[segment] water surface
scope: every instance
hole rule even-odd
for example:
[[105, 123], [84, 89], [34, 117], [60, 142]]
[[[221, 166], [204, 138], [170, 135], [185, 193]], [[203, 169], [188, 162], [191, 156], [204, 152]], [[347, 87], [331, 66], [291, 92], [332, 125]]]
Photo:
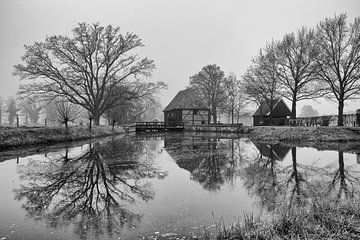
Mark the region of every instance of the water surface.
[[153, 134], [117, 137], [82, 143], [77, 146], [66, 147], [35, 155], [16, 157], [0, 162], [0, 238], [13, 239], [136, 239], [147, 238], [170, 239], [199, 236], [205, 229], [210, 232], [216, 231], [215, 223], [222, 221], [227, 225], [243, 217], [245, 213], [265, 218], [284, 205], [291, 207], [308, 204], [314, 195], [320, 191], [328, 197], [333, 197], [338, 201], [347, 198], [359, 198], [360, 167], [357, 149], [351, 152], [332, 150], [323, 151], [307, 147], [293, 147], [269, 144], [253, 143], [247, 138], [224, 135], [176, 133], [172, 134]]

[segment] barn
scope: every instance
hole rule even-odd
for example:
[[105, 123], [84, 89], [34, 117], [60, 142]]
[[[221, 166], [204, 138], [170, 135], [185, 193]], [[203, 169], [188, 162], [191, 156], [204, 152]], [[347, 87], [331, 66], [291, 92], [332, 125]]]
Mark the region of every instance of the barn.
[[[266, 101], [262, 102], [262, 103], [253, 115], [253, 124], [254, 126], [265, 125], [285, 125], [287, 120], [291, 115], [291, 111], [290, 110], [284, 101], [280, 98], [276, 99], [274, 99], [272, 103], [273, 107], [272, 113], [270, 110], [270, 106], [269, 105]], [[270, 119], [270, 112], [271, 112], [272, 117]], [[261, 121], [262, 118], [262, 123]]]
[[184, 123], [184, 125], [206, 125], [210, 124], [210, 110], [208, 106], [204, 102], [196, 93], [194, 89], [190, 88], [178, 92], [174, 98], [163, 111], [164, 113], [164, 120], [165, 124], [180, 124]]

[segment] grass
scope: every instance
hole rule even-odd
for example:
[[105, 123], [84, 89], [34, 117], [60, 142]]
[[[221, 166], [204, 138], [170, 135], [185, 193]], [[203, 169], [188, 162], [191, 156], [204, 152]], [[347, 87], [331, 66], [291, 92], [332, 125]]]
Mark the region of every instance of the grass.
[[87, 127], [77, 127], [73, 126], [75, 127], [70, 127], [67, 132], [64, 127], [21, 127], [17, 128], [11, 127], [0, 127], [0, 151], [11, 148], [28, 146], [42, 144], [47, 144], [63, 142], [68, 142], [78, 140], [83, 140], [92, 138], [108, 136], [116, 134], [124, 133], [124, 130], [120, 127], [115, 127], [113, 130], [112, 127], [106, 126], [94, 126], [90, 132]]
[[206, 231], [202, 238], [206, 240], [214, 239], [221, 240], [240, 239], [238, 240], [247, 239], [267, 240], [270, 239], [314, 239], [318, 240], [327, 239], [360, 239], [360, 203], [353, 201], [345, 201], [340, 204], [325, 198], [313, 200], [310, 206], [290, 209], [281, 209], [272, 220], [264, 221], [251, 215], [245, 216], [244, 220], [227, 227], [220, 223], [217, 224], [217, 233], [215, 237], [211, 237]]
[[316, 142], [339, 142], [360, 141], [360, 127], [307, 127], [299, 126], [295, 127], [291, 126], [283, 126], [279, 127], [271, 126], [259, 126], [257, 127], [250, 127], [249, 130], [250, 134], [250, 138], [256, 140], [270, 141], [287, 142], [299, 142], [303, 141]]

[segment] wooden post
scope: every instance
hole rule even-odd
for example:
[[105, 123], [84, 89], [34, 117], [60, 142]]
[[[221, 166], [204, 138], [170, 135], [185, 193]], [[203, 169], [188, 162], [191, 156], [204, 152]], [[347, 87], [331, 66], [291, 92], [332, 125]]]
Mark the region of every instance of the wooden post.
[[16, 118], [16, 122], [18, 128], [19, 126], [19, 119], [17, 114]]

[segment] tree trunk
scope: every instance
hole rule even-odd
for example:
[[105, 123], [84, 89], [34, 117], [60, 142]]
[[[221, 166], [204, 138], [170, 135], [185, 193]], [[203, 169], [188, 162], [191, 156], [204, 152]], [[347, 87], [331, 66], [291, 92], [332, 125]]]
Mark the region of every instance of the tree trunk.
[[231, 111], [231, 123], [234, 124], [234, 108], [232, 108]]
[[218, 123], [217, 122], [217, 113], [216, 108], [214, 108], [212, 109], [212, 113], [214, 124]]
[[259, 105], [260, 109], [260, 115], [259, 124], [257, 125], [264, 125], [263, 122], [263, 114], [261, 102], [260, 103]]
[[296, 119], [296, 104], [297, 102], [295, 96], [292, 100], [292, 110], [291, 117], [292, 119]]
[[91, 117], [89, 120], [89, 131], [93, 130], [92, 129], [92, 123], [93, 119]]
[[270, 103], [269, 107], [270, 106], [269, 121], [270, 124], [268, 125], [273, 125], [273, 115], [272, 117], [273, 111], [273, 100], [271, 99]]
[[66, 119], [64, 123], [65, 123], [65, 127], [67, 133], [68, 131], [68, 121]]
[[339, 101], [338, 110], [338, 126], [343, 126], [343, 117], [344, 101], [342, 100]]
[[99, 125], [100, 123], [100, 115], [98, 114], [94, 114], [93, 117], [94, 125]]

